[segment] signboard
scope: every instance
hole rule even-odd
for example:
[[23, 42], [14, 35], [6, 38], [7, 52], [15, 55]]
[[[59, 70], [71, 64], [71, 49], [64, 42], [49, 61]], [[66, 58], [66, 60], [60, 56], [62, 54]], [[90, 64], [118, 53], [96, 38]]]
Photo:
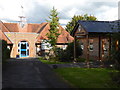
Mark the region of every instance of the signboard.
[[76, 31], [75, 36], [77, 36], [86, 35], [86, 31], [82, 29], [82, 30], [79, 31], [78, 29], [77, 32]]

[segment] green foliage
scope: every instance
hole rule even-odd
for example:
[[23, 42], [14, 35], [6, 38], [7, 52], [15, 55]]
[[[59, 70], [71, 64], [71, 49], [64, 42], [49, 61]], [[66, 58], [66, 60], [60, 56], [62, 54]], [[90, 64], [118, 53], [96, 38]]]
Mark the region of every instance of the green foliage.
[[80, 20], [87, 20], [96, 21], [98, 19], [94, 16], [91, 16], [90, 14], [90, 16], [87, 14], [83, 15], [77, 15], [79, 16], [74, 15], [74, 16], [70, 22], [68, 22], [68, 24], [66, 25], [66, 29], [70, 34], [71, 32], [75, 26], [79, 19]]
[[50, 43], [52, 48], [51, 51], [53, 51], [55, 55], [50, 56], [50, 59], [54, 60], [52, 59], [57, 60], [56, 53], [55, 54], [56, 50], [57, 47], [56, 46], [58, 36], [60, 35], [59, 30], [59, 19], [57, 9], [56, 10], [53, 6], [53, 10], [52, 8], [49, 18], [49, 19], [51, 19], [46, 21], [50, 23], [50, 28], [49, 33], [46, 34], [46, 35], [48, 38], [47, 42]]
[[48, 41], [51, 45], [53, 48], [54, 49], [56, 45], [57, 39], [60, 34], [58, 31], [60, 30], [56, 27], [59, 27], [59, 19], [57, 9], [56, 10], [53, 6], [53, 10], [52, 8], [49, 18], [49, 19], [51, 19], [46, 21], [50, 23], [50, 28], [49, 32], [51, 32], [46, 34], [49, 40]]
[[[114, 68], [117, 70], [119, 70], [119, 72], [115, 73], [112, 73], [111, 76], [112, 80], [119, 85], [120, 85], [120, 36], [120, 32], [112, 34], [112, 40], [113, 38], [112, 43], [112, 50], [110, 59], [113, 63], [111, 64], [114, 64]], [[120, 26], [119, 21], [117, 25], [119, 26], [112, 28], [115, 29], [113, 28], [120, 30]], [[116, 43], [118, 40], [118, 45], [116, 49]]]
[[[74, 42], [70, 43], [69, 43], [67, 48], [66, 50], [67, 54], [68, 52], [69, 54], [70, 59], [73, 59], [74, 55]], [[78, 57], [82, 55], [82, 50], [78, 42], [76, 42], [76, 58], [80, 58]]]
[[50, 60], [45, 60], [45, 58], [43, 57], [39, 57], [39, 59], [42, 63], [49, 64], [62, 64], [71, 63], [69, 62], [61, 62], [54, 60], [56, 58], [54, 58]]
[[[74, 43], [72, 42], [71, 44], [70, 42], [65, 50], [58, 48], [57, 47], [55, 54], [56, 52], [56, 57], [58, 57], [58, 60], [64, 62], [69, 61], [73, 61], [74, 53]], [[82, 54], [82, 50], [78, 42], [76, 44], [76, 58], [79, 58]]]
[[65, 62], [66, 62], [70, 60], [69, 55], [69, 53], [67, 51], [60, 48], [57, 48], [55, 53], [58, 60], [58, 61]]
[[[112, 62], [115, 62], [113, 64], [115, 65], [115, 69], [119, 70], [120, 72], [120, 33], [116, 33], [112, 35], [113, 40], [112, 43], [112, 47], [111, 58], [110, 58]], [[116, 49], [116, 43], [118, 40], [118, 47]]]
[[10, 51], [7, 47], [7, 42], [3, 40], [2, 41], [2, 59], [3, 63], [6, 62], [6, 59], [10, 58]]
[[85, 62], [87, 60], [84, 58], [77, 58], [77, 60], [76, 58], [77, 62]]

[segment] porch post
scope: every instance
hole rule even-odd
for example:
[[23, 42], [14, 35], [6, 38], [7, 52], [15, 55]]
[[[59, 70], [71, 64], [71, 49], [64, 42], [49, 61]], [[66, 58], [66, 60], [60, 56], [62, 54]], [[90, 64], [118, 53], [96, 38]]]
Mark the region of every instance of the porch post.
[[110, 58], [111, 54], [111, 35], [110, 33], [109, 40], [109, 59], [112, 59]]
[[99, 42], [98, 43], [99, 47], [98, 48], [100, 49], [98, 49], [99, 61], [101, 60], [101, 38], [99, 34]]
[[76, 62], [76, 36], [74, 36], [74, 62]]
[[86, 38], [86, 48], [87, 52], [86, 50], [87, 54], [86, 57], [87, 65], [88, 69], [90, 67], [89, 64], [89, 37], [87, 33]]
[[102, 38], [102, 56], [101, 60], [103, 61], [104, 55], [104, 40]]

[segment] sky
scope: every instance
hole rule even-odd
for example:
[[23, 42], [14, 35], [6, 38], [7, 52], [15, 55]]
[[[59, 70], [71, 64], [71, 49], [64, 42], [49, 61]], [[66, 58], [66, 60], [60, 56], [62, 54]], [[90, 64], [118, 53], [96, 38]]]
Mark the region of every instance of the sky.
[[[24, 15], [26, 18], [28, 23], [41, 23], [46, 22], [46, 21], [50, 15], [50, 11], [53, 7], [53, 5], [59, 14], [58, 16], [60, 17], [59, 23], [64, 27], [71, 19], [74, 15], [85, 15], [83, 14], [94, 15], [100, 21], [110, 21], [117, 20], [118, 18], [118, 1], [120, 0], [0, 0], [0, 20], [2, 20], [4, 22], [18, 22], [20, 20], [18, 16]], [[21, 7], [22, 5], [23, 9], [22, 11]]]

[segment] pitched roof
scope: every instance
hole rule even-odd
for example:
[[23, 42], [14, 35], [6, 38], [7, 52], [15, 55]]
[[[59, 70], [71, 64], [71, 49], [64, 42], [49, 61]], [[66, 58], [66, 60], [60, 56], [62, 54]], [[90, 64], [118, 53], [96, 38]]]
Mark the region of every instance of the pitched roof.
[[[60, 34], [58, 38], [57, 43], [68, 43], [73, 41], [75, 39], [63, 28], [61, 28], [63, 27], [59, 25], [59, 32]], [[38, 37], [37, 36], [38, 41], [36, 42], [40, 42], [40, 39], [48, 39], [46, 35], [48, 32], [49, 34], [50, 24], [48, 22], [46, 26], [45, 24], [45, 26], [41, 31]]]
[[48, 23], [44, 22], [46, 23], [42, 23], [38, 29], [37, 28], [36, 33], [40, 33], [46, 26]]
[[84, 27], [87, 32], [100, 32], [104, 33], [113, 32], [119, 32], [115, 29], [112, 29], [112, 27], [113, 27], [115, 23], [112, 21], [83, 21], [79, 20], [78, 23]]
[[12, 44], [12, 43], [9, 39], [2, 31], [1, 29], [0, 31], [0, 35], [1, 35], [0, 39], [3, 40], [7, 41], [8, 44]]
[[36, 30], [42, 25], [40, 24], [28, 24], [27, 28], [27, 32], [36, 32]]
[[[23, 27], [24, 28], [20, 27], [19, 23], [3, 23], [2, 26], [2, 31], [5, 32], [17, 32], [32, 33], [37, 33], [40, 35], [36, 38], [38, 43], [40, 43], [40, 39], [48, 39], [46, 35], [48, 32], [49, 34], [50, 24], [46, 22], [45, 23], [37, 24], [27, 24]], [[59, 31], [61, 35], [59, 35], [57, 42], [58, 43], [66, 43], [71, 42], [75, 39], [71, 36], [70, 35], [64, 28], [61, 27], [63, 26], [59, 26], [60, 31], [59, 29]], [[3, 36], [6, 38], [4, 34]]]
[[[3, 23], [2, 27], [4, 27], [2, 29], [5, 33], [6, 31], [4, 30], [7, 29], [8, 30], [7, 33], [8, 31], [11, 32], [19, 32], [19, 30], [17, 24], [18, 23]], [[6, 29], [4, 29], [4, 28], [5, 28]]]

